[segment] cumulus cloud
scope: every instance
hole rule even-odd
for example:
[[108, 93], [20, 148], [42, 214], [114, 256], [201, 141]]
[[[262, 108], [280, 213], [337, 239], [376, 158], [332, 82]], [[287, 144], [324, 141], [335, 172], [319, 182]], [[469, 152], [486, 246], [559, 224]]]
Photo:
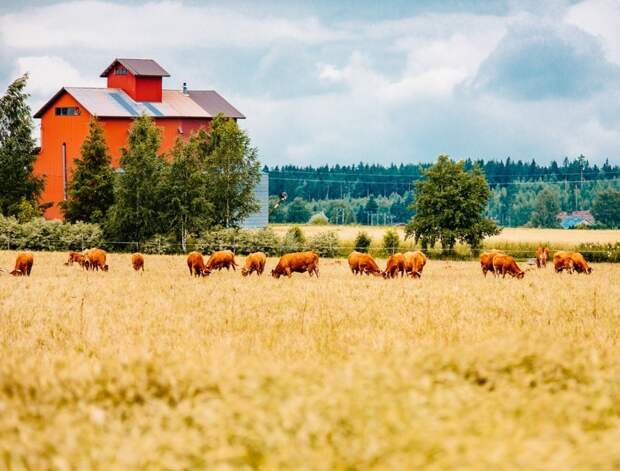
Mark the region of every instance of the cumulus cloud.
[[603, 90], [620, 77], [620, 68], [605, 59], [600, 45], [596, 38], [574, 27], [550, 25], [533, 25], [527, 24], [514, 29], [502, 40], [494, 51], [482, 65], [472, 85], [478, 90], [491, 92], [518, 99], [534, 99], [559, 98], [578, 99], [587, 97]]
[[477, 0], [446, 2], [392, 2], [384, 8], [357, 2], [334, 3], [320, 1], [277, 8], [277, 3], [204, 2], [196, 0], [91, 0], [73, 3], [48, 0], [35, 9], [18, 4], [10, 10], [0, 10], [0, 80], [30, 70], [33, 103], [46, 99], [63, 85], [104, 85], [98, 74], [116, 56], [156, 58], [173, 76], [164, 85], [178, 88], [184, 80], [193, 88], [215, 88], [249, 117], [240, 124], [248, 129], [265, 164], [428, 161], [443, 152], [458, 157], [506, 157], [545, 160], [583, 153], [595, 161], [614, 156], [620, 149], [620, 113], [615, 105], [620, 97], [620, 87], [615, 86], [620, 55], [615, 27], [617, 4], [614, 0], [589, 0], [576, 4], [570, 0], [500, 0], [489, 10], [488, 3]]

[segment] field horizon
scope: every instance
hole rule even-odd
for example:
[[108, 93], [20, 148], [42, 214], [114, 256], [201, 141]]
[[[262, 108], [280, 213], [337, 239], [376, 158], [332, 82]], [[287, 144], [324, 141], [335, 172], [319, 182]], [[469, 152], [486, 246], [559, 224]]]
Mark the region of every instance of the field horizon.
[[[262, 278], [223, 271], [206, 278], [189, 277], [184, 256], [147, 256], [145, 273], [132, 272], [129, 254], [110, 254], [108, 273], [94, 273], [63, 265], [66, 253], [37, 253], [31, 278], [16, 278], [0, 272], [0, 327], [4, 333], [0, 350], [0, 448], [6, 468], [57, 469], [315, 468], [325, 469], [429, 467], [435, 469], [515, 467], [530, 469], [612, 469], [620, 464], [620, 404], [620, 328], [618, 308], [620, 265], [594, 264], [592, 276], [555, 274], [552, 268], [528, 271], [524, 280], [483, 278], [478, 262], [430, 261], [420, 280], [352, 276], [344, 259], [321, 259], [319, 279], [300, 274], [277, 280], [268, 275], [276, 259], [271, 257]], [[16, 252], [0, 252], [0, 268], [11, 267]]]

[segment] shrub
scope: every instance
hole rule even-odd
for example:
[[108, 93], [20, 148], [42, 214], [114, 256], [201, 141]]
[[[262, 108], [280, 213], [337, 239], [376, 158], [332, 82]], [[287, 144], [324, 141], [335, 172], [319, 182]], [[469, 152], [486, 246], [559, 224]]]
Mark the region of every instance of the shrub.
[[577, 246], [575, 250], [581, 253], [588, 262], [601, 262], [616, 263], [620, 262], [620, 241], [613, 244], [611, 243], [602, 244], [592, 243], [583, 243]]
[[281, 248], [281, 252], [284, 253], [297, 252], [305, 250], [307, 246], [306, 243], [306, 238], [302, 230], [297, 226], [292, 226], [287, 232], [282, 242]]
[[193, 250], [197, 250], [206, 253], [210, 253], [220, 250], [231, 250], [236, 254], [246, 255], [253, 252], [262, 251], [269, 255], [275, 255], [279, 252], [280, 246], [280, 240], [270, 227], [258, 230], [230, 229], [223, 229], [203, 232], [193, 246]]
[[367, 253], [371, 244], [372, 240], [368, 234], [364, 231], [359, 231], [355, 239], [354, 246], [354, 250], [365, 253]]
[[311, 216], [311, 217], [308, 222], [309, 224], [314, 225], [327, 225], [329, 224], [329, 220], [325, 214], [324, 212], [320, 212]]
[[35, 218], [21, 225], [14, 217], [6, 217], [0, 216], [0, 248], [7, 249], [52, 250], [56, 251], [76, 250], [103, 245], [103, 233], [99, 225], [80, 222], [73, 224], [55, 220], [46, 220], [42, 218]]
[[384, 234], [383, 241], [383, 248], [386, 255], [391, 255], [398, 251], [400, 244], [400, 238], [397, 232], [390, 229]]
[[309, 248], [314, 251], [322, 257], [336, 257], [340, 252], [340, 241], [335, 231], [328, 231], [326, 232], [318, 233], [310, 239]]

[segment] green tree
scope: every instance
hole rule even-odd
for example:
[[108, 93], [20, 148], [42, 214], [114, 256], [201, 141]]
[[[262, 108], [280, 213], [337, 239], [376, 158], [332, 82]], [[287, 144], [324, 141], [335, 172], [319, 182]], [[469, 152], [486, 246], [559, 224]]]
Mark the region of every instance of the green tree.
[[493, 221], [483, 217], [488, 202], [490, 191], [481, 169], [475, 164], [470, 172], [465, 170], [463, 162], [454, 162], [445, 155], [440, 155], [436, 163], [422, 174], [426, 177], [416, 183], [416, 199], [412, 209], [416, 213], [406, 228], [406, 238], [414, 236], [416, 242], [421, 241], [423, 247], [433, 246], [438, 240], [444, 248], [452, 251], [457, 241], [465, 242], [475, 249], [479, 247], [484, 237], [499, 233], [499, 229]]
[[92, 223], [102, 223], [114, 200], [114, 171], [111, 166], [111, 160], [105, 140], [102, 128], [96, 118], [92, 118], [89, 125], [89, 132], [81, 147], [81, 158], [75, 161], [75, 170], [68, 188], [68, 199], [60, 204], [66, 219], [71, 222], [82, 221]]
[[208, 135], [203, 129], [190, 136], [188, 140], [178, 139], [171, 152], [172, 159], [170, 165], [166, 166], [163, 179], [162, 216], [165, 230], [173, 232], [185, 251], [187, 238], [190, 233], [197, 233], [201, 228], [210, 224], [213, 206], [207, 197], [206, 189], [209, 185], [209, 180], [204, 170], [205, 166], [205, 156], [201, 151], [208, 142]]
[[544, 187], [537, 195], [534, 201], [534, 209], [530, 223], [534, 227], [552, 228], [558, 226], [558, 214], [560, 210], [560, 202], [558, 194], [549, 187]]
[[0, 213], [6, 215], [15, 215], [20, 212], [20, 205], [24, 200], [30, 203], [34, 208], [38, 208], [38, 199], [42, 192], [44, 182], [43, 178], [34, 176], [32, 172], [37, 156], [35, 152], [36, 148], [33, 136], [33, 122], [31, 116], [31, 111], [27, 101], [29, 95], [25, 91], [28, 75], [26, 74], [11, 83], [0, 100]]
[[287, 222], [294, 223], [305, 223], [310, 219], [311, 213], [307, 206], [306, 202], [300, 197], [296, 197], [291, 204], [288, 205], [287, 210]]
[[609, 227], [616, 228], [620, 227], [620, 191], [612, 189], [608, 189], [600, 192], [594, 198], [592, 206], [592, 213], [597, 221], [604, 224]]
[[206, 153], [205, 169], [209, 180], [209, 184], [206, 189], [208, 198], [213, 207], [213, 220], [214, 224], [226, 227], [236, 227], [251, 213], [258, 210], [259, 206], [254, 196], [254, 190], [261, 178], [260, 165], [257, 156], [257, 149], [251, 146], [250, 139], [245, 131], [241, 130], [235, 121], [219, 114], [213, 121], [209, 142], [204, 146]]
[[123, 149], [120, 161], [121, 165], [121, 170], [116, 181], [114, 196], [115, 201], [110, 210], [108, 231], [115, 236], [125, 240], [142, 242], [157, 233], [161, 227], [160, 223], [161, 191], [165, 162], [158, 153], [161, 141], [161, 132], [150, 117], [143, 115], [135, 120], [130, 130], [128, 140], [128, 147]]

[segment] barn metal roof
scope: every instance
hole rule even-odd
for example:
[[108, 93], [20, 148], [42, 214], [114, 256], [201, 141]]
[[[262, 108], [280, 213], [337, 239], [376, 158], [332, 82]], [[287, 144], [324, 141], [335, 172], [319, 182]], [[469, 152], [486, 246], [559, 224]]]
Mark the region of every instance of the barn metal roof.
[[155, 61], [151, 59], [139, 59], [117, 58], [101, 73], [100, 77], [107, 77], [115, 65], [119, 63], [129, 70], [133, 75], [137, 76], [160, 77], [170, 77], [170, 74]]
[[198, 91], [189, 91], [189, 97], [215, 118], [217, 114], [222, 113], [228, 117], [241, 119], [245, 119], [245, 116], [228, 102], [214, 90], [202, 90]]
[[121, 89], [109, 88], [98, 88], [64, 87], [33, 116], [40, 119], [63, 93], [68, 93], [77, 101], [91, 114], [101, 117], [134, 118], [144, 114], [157, 118], [213, 118], [220, 112], [228, 117], [242, 119], [246, 117], [242, 114], [215, 91], [190, 91], [187, 95], [179, 90], [162, 90], [162, 102], [137, 102]]

